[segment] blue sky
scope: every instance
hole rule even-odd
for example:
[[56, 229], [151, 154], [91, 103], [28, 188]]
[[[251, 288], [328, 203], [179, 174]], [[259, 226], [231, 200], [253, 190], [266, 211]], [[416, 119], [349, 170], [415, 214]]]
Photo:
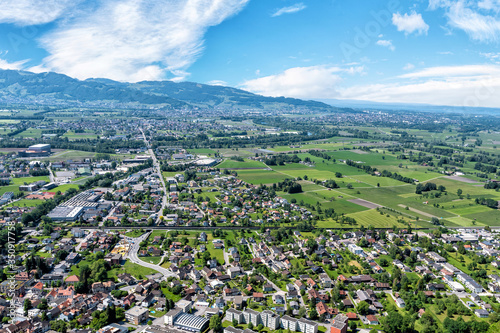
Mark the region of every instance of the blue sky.
[[121, 81], [161, 80], [190, 81], [231, 86], [270, 96], [285, 96], [309, 99], [352, 99], [385, 102], [423, 103], [445, 105], [500, 107], [500, 0], [430, 0], [412, 1], [334, 0], [312, 1], [266, 0], [159, 0], [154, 2], [143, 0], [6, 0], [0, 14], [0, 68], [28, 70], [38, 72], [54, 71], [78, 78], [103, 77]]

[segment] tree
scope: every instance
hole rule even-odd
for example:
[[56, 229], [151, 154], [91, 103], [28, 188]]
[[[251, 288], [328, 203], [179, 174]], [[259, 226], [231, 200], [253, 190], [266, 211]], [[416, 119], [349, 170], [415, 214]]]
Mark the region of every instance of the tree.
[[233, 327], [237, 327], [238, 323], [239, 324], [237, 319], [233, 319], [232, 322]]
[[401, 329], [403, 325], [403, 316], [397, 312], [393, 311], [392, 311], [384, 318], [383, 322], [384, 332], [389, 333], [399, 333], [402, 331]]
[[30, 298], [29, 300], [28, 298], [24, 300], [23, 308], [24, 310], [24, 315], [27, 316], [28, 312], [28, 310], [32, 308], [32, 304]]
[[248, 325], [248, 329], [253, 330], [254, 327], [252, 322], [249, 322]]
[[301, 307], [299, 310], [299, 317], [301, 318], [305, 317], [306, 313], [306, 309], [305, 307]]
[[316, 310], [317, 309], [313, 309], [310, 311], [309, 318], [312, 320], [316, 320], [318, 318], [318, 314]]
[[369, 304], [365, 301], [360, 301], [357, 308], [359, 314], [363, 315], [367, 315], [369, 312]]
[[352, 332], [356, 332], [357, 328], [357, 326], [356, 322], [352, 321], [349, 321], [349, 327]]
[[220, 333], [222, 330], [222, 323], [221, 319], [219, 315], [215, 315], [210, 318], [209, 327], [211, 329], [216, 333]]

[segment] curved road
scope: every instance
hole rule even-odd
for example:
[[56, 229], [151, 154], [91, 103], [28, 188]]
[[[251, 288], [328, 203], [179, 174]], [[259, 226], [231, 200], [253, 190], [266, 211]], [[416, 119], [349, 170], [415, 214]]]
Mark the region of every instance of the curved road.
[[138, 258], [137, 254], [139, 249], [139, 244], [148, 237], [151, 233], [152, 232], [148, 232], [135, 239], [134, 243], [130, 249], [128, 255], [128, 259], [132, 262], [141, 266], [150, 268], [157, 271], [162, 274], [167, 278], [171, 276], [176, 278], [176, 274], [160, 266], [145, 262]]

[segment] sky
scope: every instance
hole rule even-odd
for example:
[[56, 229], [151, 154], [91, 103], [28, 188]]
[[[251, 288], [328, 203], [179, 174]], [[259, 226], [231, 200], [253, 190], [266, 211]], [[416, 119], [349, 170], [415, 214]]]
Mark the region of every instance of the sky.
[[150, 80], [192, 81], [209, 84], [230, 86], [269, 96], [281, 96], [320, 100], [340, 99], [398, 103], [422, 103], [438, 105], [500, 107], [500, 0], [355, 0], [316, 0], [302, 1], [278, 0], [1, 0], [0, 23], [0, 69], [13, 69], [40, 72], [53, 71], [83, 80], [98, 77], [131, 82]]

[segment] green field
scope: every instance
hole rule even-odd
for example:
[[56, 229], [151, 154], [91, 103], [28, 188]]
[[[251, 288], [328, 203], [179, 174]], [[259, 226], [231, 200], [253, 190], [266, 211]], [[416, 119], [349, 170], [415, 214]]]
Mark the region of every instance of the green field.
[[44, 157], [40, 158], [40, 160], [55, 162], [61, 161], [65, 161], [71, 159], [78, 160], [82, 160], [88, 158], [92, 158], [94, 157], [96, 153], [94, 152], [81, 151], [71, 150], [65, 150], [67, 151], [58, 152], [51, 155], [52, 156]]
[[159, 264], [162, 258], [163, 257], [140, 257], [141, 260], [147, 263], [149, 263], [157, 265]]
[[270, 170], [237, 170], [238, 177], [244, 181], [249, 183], [258, 185], [261, 184], [267, 184], [276, 183], [288, 178], [292, 178], [277, 172]]
[[188, 152], [193, 154], [208, 155], [213, 155], [217, 152], [216, 151], [211, 149], [205, 148], [199, 148], [195, 149], [189, 149]]
[[258, 161], [257, 161], [246, 159], [243, 162], [230, 159], [227, 159], [217, 166], [217, 167], [223, 169], [264, 169], [268, 167], [263, 163]]
[[44, 200], [36, 199], [31, 200], [27, 199], [22, 199], [20, 200], [9, 204], [5, 207], [34, 207], [38, 205], [43, 202], [44, 202]]

